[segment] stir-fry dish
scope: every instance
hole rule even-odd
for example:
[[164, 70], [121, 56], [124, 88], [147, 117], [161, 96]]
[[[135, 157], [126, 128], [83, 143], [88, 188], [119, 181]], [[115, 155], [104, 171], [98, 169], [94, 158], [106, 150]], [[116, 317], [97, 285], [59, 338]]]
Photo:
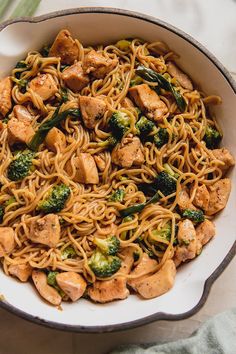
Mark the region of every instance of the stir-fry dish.
[[33, 51], [17, 63], [10, 76], [0, 80], [0, 183], [0, 256], [3, 269], [6, 274], [17, 278], [22, 282], [30, 281], [45, 300], [57, 307], [63, 301], [76, 301], [82, 297], [101, 303], [126, 298], [131, 292], [145, 299], [157, 297], [169, 291], [175, 283], [176, 267], [200, 255], [204, 245], [215, 235], [215, 228], [212, 218], [226, 206], [231, 187], [230, 179], [226, 177], [227, 170], [234, 165], [234, 159], [228, 148], [220, 147], [222, 132], [211, 113], [210, 106], [222, 102], [219, 96], [207, 96], [195, 86], [190, 77], [176, 65], [177, 56], [162, 42], [148, 43], [139, 39], [123, 39], [105, 46], [85, 47], [66, 30], [61, 30], [53, 42], [39, 51]]

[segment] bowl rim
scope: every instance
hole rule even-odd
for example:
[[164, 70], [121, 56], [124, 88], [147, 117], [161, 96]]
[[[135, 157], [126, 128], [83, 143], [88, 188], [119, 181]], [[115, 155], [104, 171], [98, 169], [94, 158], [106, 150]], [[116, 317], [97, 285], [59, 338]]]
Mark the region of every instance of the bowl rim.
[[[107, 325], [92, 326], [72, 325], [46, 320], [40, 317], [29, 314], [6, 302], [6, 300], [0, 300], [0, 307], [28, 321], [51, 328], [59, 330], [82, 333], [100, 333], [120, 331], [136, 328], [157, 321], [164, 320], [173, 321], [182, 320], [192, 316], [198, 312], [203, 306], [207, 299], [214, 281], [219, 277], [236, 254], [236, 240], [223, 260], [210, 276], [205, 280], [202, 294], [197, 304], [189, 311], [179, 314], [170, 314], [163, 312], [157, 312], [151, 315], [139, 319], [117, 324]], [[16, 19], [4, 21], [0, 25], [0, 32], [7, 27], [12, 24], [20, 22], [35, 23], [39, 23], [53, 18], [71, 15], [95, 13], [106, 14], [112, 14], [130, 17], [145, 21], [157, 25], [166, 29], [177, 35], [185, 40], [202, 52], [217, 68], [222, 74], [229, 84], [234, 92], [236, 93], [236, 83], [229, 72], [213, 54], [200, 43], [187, 33], [166, 22], [154, 17], [134, 11], [110, 7], [79, 7], [70, 9], [52, 12], [39, 16], [33, 18], [29, 17], [21, 17]]]

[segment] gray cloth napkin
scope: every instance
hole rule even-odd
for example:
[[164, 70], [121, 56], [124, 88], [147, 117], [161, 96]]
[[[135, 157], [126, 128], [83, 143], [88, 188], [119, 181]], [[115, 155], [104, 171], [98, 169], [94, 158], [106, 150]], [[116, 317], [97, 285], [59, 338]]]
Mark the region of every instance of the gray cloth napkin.
[[109, 354], [236, 354], [236, 308], [231, 310], [217, 315], [206, 322], [197, 331], [193, 333], [191, 337], [173, 342], [157, 345], [139, 345], [124, 346], [114, 350]]

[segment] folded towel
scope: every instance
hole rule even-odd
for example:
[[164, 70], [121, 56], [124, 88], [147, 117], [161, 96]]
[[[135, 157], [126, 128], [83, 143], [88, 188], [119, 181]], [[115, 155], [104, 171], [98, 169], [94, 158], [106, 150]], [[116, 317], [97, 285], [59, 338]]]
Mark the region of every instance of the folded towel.
[[173, 342], [163, 344], [147, 345], [139, 345], [124, 346], [114, 350], [111, 354], [236, 354], [236, 308], [217, 315], [209, 320], [200, 327], [191, 337]]

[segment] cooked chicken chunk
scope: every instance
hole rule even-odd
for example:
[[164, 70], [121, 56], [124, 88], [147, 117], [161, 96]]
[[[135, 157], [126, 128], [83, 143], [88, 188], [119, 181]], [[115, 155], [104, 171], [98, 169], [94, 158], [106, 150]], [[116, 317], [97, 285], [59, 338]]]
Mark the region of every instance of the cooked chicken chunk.
[[[88, 153], [79, 153], [75, 159], [74, 158], [73, 164], [76, 170], [76, 173], [74, 179], [76, 182], [88, 184], [97, 184], [99, 183], [99, 179], [98, 172], [96, 164], [92, 155]], [[72, 171], [72, 166], [69, 164], [67, 164], [66, 167], [68, 174], [71, 174], [73, 170]]]
[[110, 280], [104, 281], [96, 281], [93, 285], [93, 286], [88, 288], [88, 294], [91, 299], [96, 302], [103, 303], [109, 302], [115, 300], [124, 299], [128, 297], [129, 293], [129, 291], [126, 286], [126, 282], [124, 278], [119, 277]]
[[6, 77], [6, 78], [0, 80], [0, 115], [4, 117], [5, 117], [12, 107], [11, 94], [11, 92], [13, 85], [11, 80], [10, 77]]
[[27, 263], [23, 264], [11, 264], [8, 269], [10, 274], [18, 278], [21, 282], [25, 282], [29, 280], [27, 279], [31, 276], [33, 268]]
[[132, 101], [127, 97], [125, 97], [121, 102], [122, 107], [123, 107], [127, 109], [133, 108], [135, 107]]
[[35, 132], [32, 126], [32, 118], [33, 118], [29, 112], [25, 107], [20, 105], [16, 105], [13, 109], [13, 112], [15, 116], [9, 120], [7, 127], [8, 131], [8, 136], [9, 144], [12, 145], [16, 143], [28, 143], [32, 138]]
[[196, 229], [196, 235], [197, 239], [200, 243], [202, 246], [209, 242], [212, 237], [215, 236], [215, 226], [213, 222], [207, 219], [199, 225]]
[[153, 90], [146, 84], [142, 84], [130, 88], [129, 91], [131, 97], [135, 102], [138, 107], [147, 114], [148, 117], [153, 120], [158, 122], [161, 121], [168, 111], [168, 109], [166, 105], [159, 97], [157, 93]]
[[[157, 265], [157, 261], [153, 259], [152, 259], [145, 253], [143, 253], [141, 261], [139, 263], [130, 274], [131, 275], [136, 277], [128, 280], [128, 284], [135, 290], [136, 290], [138, 285], [149, 273], [153, 272], [155, 268]], [[142, 275], [142, 274], [146, 274], [146, 275]]]
[[9, 227], [0, 227], [0, 257], [3, 257], [4, 255], [12, 252], [16, 244], [14, 236], [14, 232], [13, 228]]
[[79, 100], [82, 117], [84, 124], [87, 128], [92, 129], [94, 128], [98, 120], [103, 117], [104, 114], [106, 110], [106, 104], [101, 98], [95, 97], [84, 96], [80, 96]]
[[181, 262], [185, 262], [187, 260], [195, 258], [197, 252], [198, 246], [198, 244], [196, 236], [196, 231], [193, 224], [190, 220], [187, 219], [180, 222], [177, 236], [179, 244], [176, 248], [174, 260], [176, 266], [178, 266]]
[[131, 247], [127, 247], [122, 250], [121, 255], [123, 258], [121, 267], [119, 271], [120, 272], [125, 274], [129, 274], [133, 265], [134, 261], [133, 252], [133, 248]]
[[61, 63], [70, 65], [74, 63], [74, 61], [78, 58], [79, 50], [77, 45], [75, 41], [68, 30], [61, 30], [58, 34], [51, 47], [49, 52], [49, 56], [52, 57], [60, 57], [61, 59]]
[[178, 195], [178, 200], [177, 202], [179, 207], [182, 211], [186, 209], [192, 209], [192, 210], [196, 209], [191, 202], [190, 199], [188, 192], [186, 188], [182, 188], [184, 189], [181, 189]]
[[168, 62], [167, 67], [167, 71], [172, 77], [176, 78], [181, 86], [186, 89], [191, 91], [193, 90], [193, 86], [191, 81], [187, 75], [179, 68], [172, 62]]
[[226, 173], [229, 168], [235, 165], [235, 160], [231, 153], [230, 153], [228, 149], [224, 148], [219, 148], [221, 149], [216, 149], [212, 150], [212, 152], [217, 160], [218, 160], [224, 163], [223, 164], [218, 166], [222, 171], [223, 175]]
[[35, 270], [33, 270], [32, 275], [32, 279], [36, 288], [41, 296], [47, 301], [52, 304], [56, 306], [60, 305], [62, 299], [56, 289], [55, 289], [51, 286], [47, 284], [47, 277], [45, 273], [41, 271]]
[[84, 59], [83, 66], [84, 71], [88, 74], [90, 73], [96, 78], [103, 78], [114, 69], [118, 62], [118, 60], [105, 57], [103, 54], [98, 52], [94, 50], [91, 50], [85, 57]]
[[31, 223], [30, 232], [28, 238], [32, 241], [36, 243], [40, 243], [46, 245], [50, 247], [56, 247], [56, 246], [59, 241], [60, 237], [60, 227], [59, 218], [57, 215], [53, 214], [49, 214]]
[[[105, 281], [95, 281], [92, 287], [88, 287], [88, 294], [92, 300], [96, 302], [103, 303], [109, 302], [114, 300], [123, 299], [127, 298], [129, 294], [129, 291], [126, 286], [126, 279], [123, 277], [118, 277], [113, 279]], [[133, 262], [134, 262], [133, 257], [133, 252], [131, 248], [127, 248], [121, 253], [124, 257], [124, 260], [122, 261], [122, 265], [119, 272], [126, 274], [130, 272]]]
[[144, 157], [143, 153], [141, 149], [142, 146], [139, 138], [135, 136], [134, 138], [131, 134], [122, 139], [121, 143], [117, 144], [117, 145], [113, 150], [111, 156], [112, 162], [115, 164], [125, 168], [129, 168], [134, 165], [140, 165], [144, 163]]
[[40, 96], [43, 101], [47, 100], [53, 96], [54, 96], [58, 89], [56, 82], [54, 80], [52, 75], [47, 73], [48, 74], [41, 74], [37, 76], [33, 79], [31, 81], [29, 84], [29, 88], [35, 92], [33, 93], [35, 93]]
[[227, 203], [230, 194], [231, 188], [231, 183], [230, 179], [226, 178], [218, 181], [213, 184], [213, 185], [209, 186], [210, 200], [208, 209], [206, 210], [206, 214], [209, 215], [213, 215], [223, 209], [224, 209]]
[[105, 158], [100, 155], [94, 155], [94, 159], [99, 170], [99, 171], [103, 172], [105, 170], [106, 166]]
[[173, 287], [175, 279], [176, 272], [176, 268], [174, 263], [173, 260], [167, 260], [159, 271], [154, 274], [150, 276], [145, 277], [137, 284], [136, 289], [136, 290], [143, 298], [148, 299], [163, 295], [163, 294], [167, 292]]
[[15, 105], [13, 109], [13, 113], [16, 119], [17, 118], [19, 121], [23, 120], [28, 119], [28, 121], [32, 121], [33, 117], [30, 113], [27, 108], [22, 105]]
[[78, 62], [68, 68], [65, 69], [62, 73], [62, 78], [66, 86], [72, 90], [74, 92], [78, 92], [84, 88], [89, 82], [89, 77], [84, 72], [82, 67], [81, 62]]
[[84, 294], [87, 284], [83, 277], [75, 272], [71, 271], [67, 272], [63, 272], [56, 275], [56, 280], [59, 286], [72, 301], [77, 301]]
[[49, 150], [56, 152], [57, 150], [57, 146], [61, 149], [63, 149], [66, 145], [66, 138], [63, 132], [57, 128], [55, 127], [53, 127], [49, 132], [46, 137], [45, 139], [45, 143]]
[[201, 209], [206, 210], [208, 209], [210, 199], [210, 195], [206, 186], [207, 185], [201, 185], [196, 188], [195, 196], [193, 200], [193, 204], [197, 207]]

